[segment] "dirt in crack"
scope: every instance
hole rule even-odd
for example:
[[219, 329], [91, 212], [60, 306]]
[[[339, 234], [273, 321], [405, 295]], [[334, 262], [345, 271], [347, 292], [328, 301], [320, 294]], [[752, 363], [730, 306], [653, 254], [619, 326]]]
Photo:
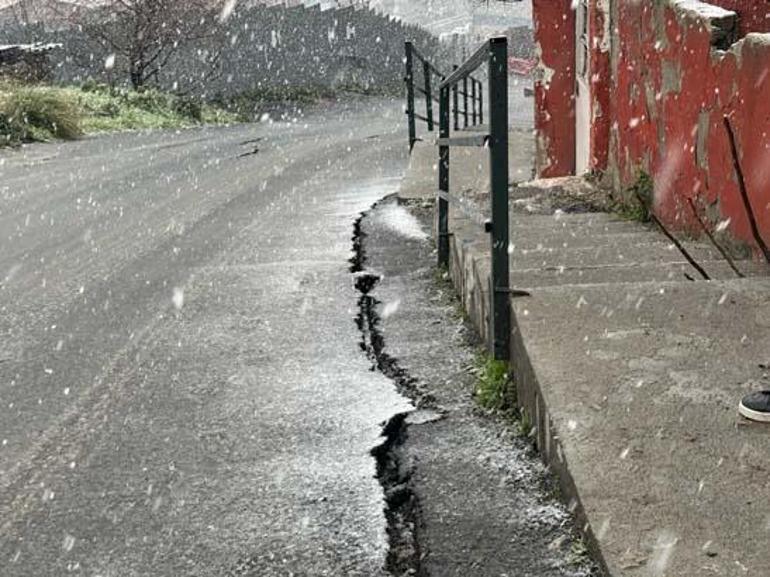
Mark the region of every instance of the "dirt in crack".
[[[400, 449], [407, 437], [408, 431], [406, 420], [408, 413], [400, 413], [391, 418], [385, 425], [383, 430], [384, 442], [370, 452], [377, 462], [377, 475], [384, 492], [389, 547], [385, 569], [392, 575], [398, 576], [411, 575], [419, 577], [428, 577], [427, 571], [423, 567], [421, 561], [424, 552], [420, 548], [419, 536], [420, 524], [420, 506], [411, 484], [411, 472], [402, 459]], [[370, 294], [380, 280], [380, 276], [366, 269], [363, 222], [368, 213], [364, 213], [355, 221], [352, 239], [354, 254], [350, 261], [356, 289], [360, 293], [356, 323], [361, 333], [361, 349], [373, 363], [372, 370], [377, 370], [393, 381], [398, 391], [408, 397], [415, 398], [415, 380], [398, 364], [397, 360], [384, 352], [384, 340], [379, 328], [380, 319], [377, 312], [379, 301]]]

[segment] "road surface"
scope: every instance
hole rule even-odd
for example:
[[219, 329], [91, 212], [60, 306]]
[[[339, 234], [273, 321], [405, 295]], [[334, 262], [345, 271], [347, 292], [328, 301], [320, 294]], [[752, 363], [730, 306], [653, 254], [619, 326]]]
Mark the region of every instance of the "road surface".
[[81, 575], [111, 577], [325, 575], [380, 576], [387, 545], [382, 496], [370, 450], [379, 443], [382, 422], [408, 406], [385, 377], [374, 371], [361, 351], [355, 322], [356, 294], [348, 271], [354, 218], [383, 195], [394, 191], [407, 160], [401, 102], [367, 101], [338, 105], [303, 118], [232, 127], [106, 136], [67, 144], [46, 144], [0, 153], [0, 574], [6, 577]]

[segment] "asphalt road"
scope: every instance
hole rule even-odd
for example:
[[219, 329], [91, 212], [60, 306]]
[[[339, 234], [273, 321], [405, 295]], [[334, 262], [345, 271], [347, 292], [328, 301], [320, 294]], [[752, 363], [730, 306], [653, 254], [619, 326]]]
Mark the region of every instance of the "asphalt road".
[[232, 127], [107, 136], [66, 144], [45, 144], [0, 154], [0, 575], [7, 577], [82, 575], [97, 577], [271, 575], [379, 575], [387, 545], [382, 497], [370, 451], [379, 441], [382, 422], [408, 406], [385, 377], [374, 371], [361, 351], [355, 322], [356, 296], [348, 270], [354, 218], [380, 197], [395, 190], [406, 161], [401, 102], [368, 101], [332, 107], [299, 119]]

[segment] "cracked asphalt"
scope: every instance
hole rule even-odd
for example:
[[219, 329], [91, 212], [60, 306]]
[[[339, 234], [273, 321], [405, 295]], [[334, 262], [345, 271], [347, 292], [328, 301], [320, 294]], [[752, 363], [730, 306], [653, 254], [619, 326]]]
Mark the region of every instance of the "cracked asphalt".
[[[434, 209], [420, 206], [408, 208], [393, 196], [378, 204], [362, 221], [364, 269], [377, 272], [382, 279], [369, 294], [376, 319], [372, 322], [382, 341], [379, 355], [397, 363], [403, 393], [425, 409], [410, 414], [403, 422], [390, 454], [391, 486], [409, 494], [408, 522], [399, 524], [400, 535], [392, 542], [403, 550], [413, 575], [421, 577], [594, 577], [599, 570], [585, 555], [574, 519], [557, 497], [557, 481], [542, 463], [529, 440], [518, 436], [512, 423], [479, 410], [473, 399], [475, 358], [479, 351], [475, 336], [458, 313], [459, 305], [450, 282], [437, 282], [435, 246], [427, 237]], [[416, 548], [420, 556], [409, 555]], [[416, 539], [407, 534], [416, 531]]]
[[349, 271], [353, 220], [376, 200], [395, 191], [407, 159], [400, 101], [367, 100], [330, 106], [322, 112], [255, 125], [105, 136], [67, 144], [45, 144], [0, 153], [0, 570], [4, 577], [81, 575], [109, 577], [328, 575], [381, 576], [387, 545], [383, 499], [370, 450], [379, 443], [382, 423], [411, 407], [386, 378], [373, 370], [359, 347], [355, 292]]

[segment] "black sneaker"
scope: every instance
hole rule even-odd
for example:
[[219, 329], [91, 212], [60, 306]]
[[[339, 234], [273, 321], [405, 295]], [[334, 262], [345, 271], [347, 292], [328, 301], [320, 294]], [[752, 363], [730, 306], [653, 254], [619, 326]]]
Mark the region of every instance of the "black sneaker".
[[739, 406], [739, 413], [748, 419], [753, 421], [766, 422], [770, 423], [770, 391], [758, 391], [747, 395], [743, 398]]

